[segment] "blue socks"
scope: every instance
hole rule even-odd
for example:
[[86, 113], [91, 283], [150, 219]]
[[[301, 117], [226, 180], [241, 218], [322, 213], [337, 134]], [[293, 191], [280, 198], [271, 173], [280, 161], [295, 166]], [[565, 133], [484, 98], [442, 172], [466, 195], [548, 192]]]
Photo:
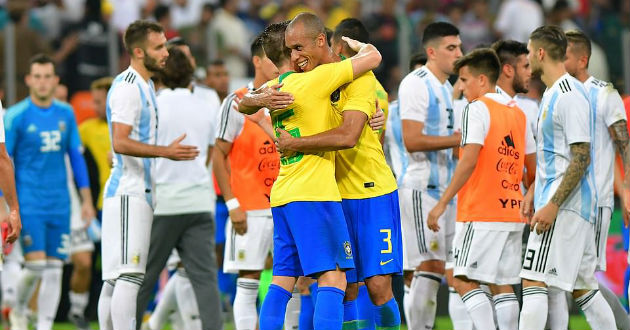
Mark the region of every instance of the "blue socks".
[[[317, 291], [317, 297], [313, 321], [315, 330], [342, 330], [343, 314], [344, 310], [343, 305], [344, 291], [333, 287], [319, 287]], [[263, 329], [261, 325], [261, 330], [281, 330], [279, 329]]]
[[375, 307], [370, 298], [368, 292], [367, 286], [364, 285], [359, 286], [359, 291], [357, 300], [358, 312], [358, 319], [360, 320], [359, 327], [360, 330], [375, 330], [375, 316], [374, 309]]
[[267, 294], [262, 305], [259, 318], [260, 326], [260, 330], [282, 330], [286, 311], [287, 304], [292, 296], [292, 293], [275, 284], [271, 284]]
[[313, 330], [313, 323], [314, 305], [312, 296], [318, 294], [312, 292], [311, 295], [301, 295], [301, 300], [299, 322], [299, 330]]
[[342, 325], [343, 330], [358, 330], [359, 328], [358, 312], [357, 305], [357, 299], [350, 301], [345, 301], [343, 304], [343, 327]]
[[374, 307], [376, 330], [399, 330], [401, 321], [399, 309], [396, 301], [393, 297], [392, 299], [383, 305]]
[[316, 281], [309, 286], [309, 290], [311, 294], [311, 298], [312, 300], [313, 306], [316, 306], [317, 297], [318, 289], [318, 284]]

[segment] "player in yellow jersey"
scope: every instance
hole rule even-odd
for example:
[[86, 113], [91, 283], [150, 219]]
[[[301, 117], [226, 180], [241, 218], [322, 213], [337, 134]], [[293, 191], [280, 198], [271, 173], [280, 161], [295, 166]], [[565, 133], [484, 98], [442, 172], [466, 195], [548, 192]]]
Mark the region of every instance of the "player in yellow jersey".
[[[334, 152], [323, 151], [314, 153], [291, 153], [282, 155], [280, 172], [271, 192], [271, 203], [274, 220], [274, 264], [272, 284], [261, 309], [260, 330], [281, 330], [287, 302], [291, 296], [291, 291], [299, 275], [318, 277], [319, 286], [313, 324], [315, 329], [341, 329], [343, 313], [342, 302], [346, 285], [345, 270], [354, 268], [352, 249], [344, 217], [334, 173]], [[294, 95], [295, 99], [289, 107], [272, 113], [272, 119], [275, 127], [296, 136], [314, 135], [333, 128], [333, 110], [329, 98], [333, 91], [380, 64], [380, 54], [373, 46], [349, 40], [352, 45], [359, 53], [349, 60], [322, 66], [311, 72], [298, 74], [290, 71], [289, 51], [284, 47], [284, 31], [287, 27], [287, 35], [293, 28], [305, 26], [316, 26], [314, 30], [304, 31], [316, 36], [314, 43], [326, 46], [324, 27], [316, 16], [309, 14], [301, 14], [290, 24], [274, 24], [267, 29], [263, 44], [265, 52], [278, 68], [281, 75], [277, 80], [267, 83]], [[240, 105], [240, 110], [249, 113], [256, 111], [257, 107], [246, 109], [248, 98], [244, 98]]]

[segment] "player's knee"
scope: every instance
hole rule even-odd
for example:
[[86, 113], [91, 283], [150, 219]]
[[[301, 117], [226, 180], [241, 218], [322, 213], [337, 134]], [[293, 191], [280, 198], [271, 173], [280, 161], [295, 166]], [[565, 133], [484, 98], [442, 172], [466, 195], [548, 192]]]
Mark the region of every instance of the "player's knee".
[[302, 295], [309, 295], [311, 294], [310, 289], [310, 285], [311, 285], [316, 281], [309, 277], [307, 277], [302, 276], [298, 278], [296, 286]]
[[455, 276], [453, 279], [453, 286], [457, 292], [461, 295], [462, 295], [474, 289], [480, 288], [479, 287], [479, 283], [468, 279], [466, 277], [460, 276]]
[[318, 279], [318, 283], [319, 287], [334, 287], [339, 289], [345, 291], [347, 286], [347, 282], [345, 272], [338, 269], [337, 270], [327, 271], [320, 275]]
[[240, 278], [252, 279], [259, 280], [261, 275], [261, 271], [250, 271], [240, 270], [238, 276]]
[[419, 271], [423, 271], [441, 274], [445, 274], [445, 262], [441, 260], [426, 260], [428, 261], [423, 261], [417, 269]]
[[393, 293], [391, 283], [391, 276], [374, 276], [366, 279], [366, 283], [371, 301], [378, 306], [382, 305], [386, 303], [393, 298]]
[[144, 274], [138, 273], [124, 273], [119, 276], [116, 281], [118, 282], [121, 281], [130, 283], [135, 284], [141, 287], [144, 280]]
[[357, 283], [347, 283], [345, 294], [344, 301], [351, 301], [357, 299], [358, 295], [359, 288], [359, 284]]
[[89, 253], [81, 252], [83, 253], [78, 253], [72, 256], [72, 260], [74, 269], [75, 272], [82, 273], [86, 273], [90, 271], [91, 270], [92, 262], [91, 254]]

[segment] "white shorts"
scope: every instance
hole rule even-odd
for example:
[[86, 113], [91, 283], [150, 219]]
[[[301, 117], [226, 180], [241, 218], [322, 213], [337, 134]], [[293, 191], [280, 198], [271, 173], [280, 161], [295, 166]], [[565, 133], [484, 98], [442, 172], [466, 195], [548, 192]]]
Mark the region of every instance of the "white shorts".
[[102, 266], [103, 280], [111, 280], [116, 279], [122, 274], [144, 274], [146, 270], [153, 216], [153, 209], [144, 198], [126, 195], [105, 198], [103, 205], [102, 238]]
[[234, 231], [230, 220], [226, 220], [226, 240], [224, 252], [223, 271], [226, 273], [237, 273], [241, 270], [263, 270], [264, 268], [266, 259], [273, 246], [273, 221], [270, 210], [247, 211], [247, 232], [243, 235], [239, 235]]
[[595, 238], [598, 263], [595, 271], [606, 271], [606, 258], [607, 240], [612, 214], [612, 209], [608, 207], [598, 207], [596, 222], [594, 227], [595, 233]]
[[434, 232], [427, 227], [426, 221], [428, 214], [438, 201], [432, 197], [428, 193], [418, 190], [414, 190], [406, 188], [399, 189], [402, 228], [403, 236], [403, 252], [404, 250], [403, 267], [404, 270], [413, 270], [424, 261], [433, 260], [452, 261], [451, 247], [455, 230], [455, 224], [456, 208], [455, 204], [449, 204], [444, 214], [438, 221], [440, 228], [439, 232]]
[[525, 279], [544, 282], [549, 286], [553, 286], [565, 291], [571, 292], [575, 290], [593, 290], [598, 288], [598, 283], [594, 275], [597, 262], [595, 243], [594, 225], [581, 218], [576, 212], [560, 210], [554, 223], [549, 231], [539, 235], [534, 231], [530, 233], [524, 258], [523, 267], [520, 276]]
[[519, 223], [464, 222], [458, 222], [453, 243], [454, 255], [454, 276], [461, 276], [484, 283], [503, 285], [519, 284], [521, 280], [519, 274], [522, 264], [521, 258], [522, 250], [522, 235], [525, 224]]

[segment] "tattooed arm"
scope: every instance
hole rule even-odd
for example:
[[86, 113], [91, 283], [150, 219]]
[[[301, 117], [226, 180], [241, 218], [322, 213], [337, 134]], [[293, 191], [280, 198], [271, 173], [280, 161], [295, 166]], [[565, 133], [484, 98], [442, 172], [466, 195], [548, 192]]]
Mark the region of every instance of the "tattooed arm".
[[626, 227], [628, 226], [628, 222], [629, 202], [628, 200], [630, 191], [630, 141], [626, 120], [619, 120], [611, 125], [608, 129], [619, 154], [620, 154], [623, 164], [624, 171], [623, 186], [619, 193], [621, 194], [623, 203], [622, 208], [624, 212], [624, 222]]
[[590, 162], [590, 143], [586, 142], [580, 142], [569, 145], [572, 158], [558, 187], [551, 199], [549, 203], [536, 212], [532, 218], [530, 230], [535, 230], [539, 234], [550, 229], [557, 215], [559, 208], [566, 200], [570, 194], [576, 187], [584, 175]]

